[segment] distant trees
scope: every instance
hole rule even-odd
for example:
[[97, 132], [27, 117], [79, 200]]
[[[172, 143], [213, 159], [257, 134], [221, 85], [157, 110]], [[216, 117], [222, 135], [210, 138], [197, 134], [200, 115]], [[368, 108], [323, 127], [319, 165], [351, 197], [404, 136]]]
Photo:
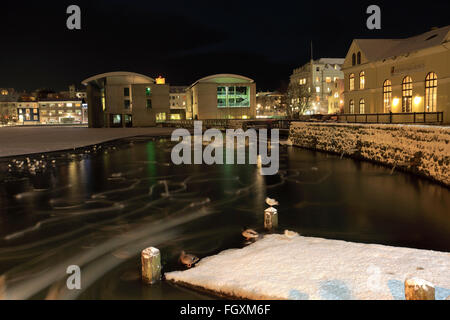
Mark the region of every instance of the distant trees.
[[312, 106], [312, 99], [313, 97], [307, 85], [302, 85], [295, 82], [291, 82], [288, 87], [285, 96], [286, 101], [287, 105], [287, 113], [290, 118], [298, 117], [298, 115], [302, 115], [309, 110]]

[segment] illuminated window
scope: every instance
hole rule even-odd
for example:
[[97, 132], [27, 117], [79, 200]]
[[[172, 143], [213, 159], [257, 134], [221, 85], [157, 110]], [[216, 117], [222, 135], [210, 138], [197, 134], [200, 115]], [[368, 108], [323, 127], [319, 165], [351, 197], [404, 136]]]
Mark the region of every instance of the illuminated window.
[[320, 87], [316, 87], [316, 93], [320, 93]]
[[354, 102], [353, 100], [350, 100], [349, 105], [349, 110], [350, 114], [354, 114], [355, 113]]
[[71, 107], [74, 105], [71, 103], [67, 103], [66, 105], [67, 107]]
[[334, 98], [339, 98], [339, 94], [337, 92], [334, 94]]
[[157, 122], [161, 122], [166, 120], [166, 113], [157, 113], [156, 116], [156, 120]]
[[1, 95], [5, 95], [3, 96], [8, 95], [8, 91], [4, 89], [4, 90], [1, 91]]
[[316, 77], [316, 82], [320, 82], [320, 78], [318, 77]]
[[365, 73], [366, 72], [362, 71], [360, 73], [360, 89], [365, 89]]
[[38, 116], [36, 115], [34, 115], [33, 118], [33, 120], [37, 121], [38, 120]]
[[38, 109], [34, 108], [33, 111], [34, 114], [37, 114], [38, 113]]
[[130, 95], [130, 88], [129, 87], [125, 87], [124, 90], [124, 95], [125, 97], [129, 97]]
[[250, 107], [250, 88], [246, 86], [218, 86], [217, 89], [217, 103], [218, 107]]
[[353, 73], [351, 75], [350, 73], [349, 80], [349, 90], [352, 91], [355, 89], [355, 77]]
[[383, 85], [383, 96], [384, 112], [387, 113], [391, 112], [392, 92], [392, 85], [390, 80], [386, 80]]
[[428, 112], [434, 112], [438, 109], [436, 109], [437, 103], [437, 77], [436, 73], [432, 72], [426, 76], [425, 85], [425, 111]]
[[363, 99], [361, 99], [359, 103], [359, 110], [360, 108], [359, 113], [361, 114], [365, 114], [365, 100]]
[[181, 120], [181, 115], [179, 114], [171, 114], [170, 116], [170, 120]]
[[403, 79], [402, 86], [402, 112], [407, 113], [412, 112], [412, 98], [413, 88], [412, 79], [409, 75]]
[[151, 89], [152, 88], [148, 87], [146, 89], [146, 96], [151, 96]]
[[26, 109], [26, 113], [29, 114], [30, 113], [30, 109]]
[[326, 77], [326, 83], [331, 83], [331, 77]]

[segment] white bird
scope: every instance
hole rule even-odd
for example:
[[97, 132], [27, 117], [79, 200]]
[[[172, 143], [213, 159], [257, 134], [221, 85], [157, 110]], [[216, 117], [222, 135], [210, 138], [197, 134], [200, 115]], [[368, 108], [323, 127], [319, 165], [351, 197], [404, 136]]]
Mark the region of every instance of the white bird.
[[259, 236], [259, 234], [255, 231], [252, 229], [247, 229], [243, 231], [242, 234], [246, 239], [247, 241], [251, 239], [257, 239]]
[[287, 238], [291, 239], [297, 236], [299, 236], [299, 234], [293, 231], [285, 230], [284, 234]]
[[272, 207], [272, 206], [276, 206], [279, 205], [278, 201], [274, 200], [276, 199], [266, 198], [266, 204]]

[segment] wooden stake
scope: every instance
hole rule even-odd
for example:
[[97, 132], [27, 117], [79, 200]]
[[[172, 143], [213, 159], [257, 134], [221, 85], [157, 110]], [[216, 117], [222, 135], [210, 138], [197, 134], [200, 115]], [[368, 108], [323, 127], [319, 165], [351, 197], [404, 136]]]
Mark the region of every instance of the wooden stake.
[[278, 227], [278, 216], [277, 211], [275, 208], [271, 207], [269, 208], [267, 208], [264, 213], [264, 228], [270, 230]]
[[406, 300], [435, 300], [435, 289], [433, 284], [424, 280], [415, 278], [405, 280], [405, 296]]
[[144, 249], [141, 254], [142, 274], [142, 282], [149, 284], [153, 284], [161, 279], [161, 258], [159, 249], [153, 247], [149, 247], [151, 248]]

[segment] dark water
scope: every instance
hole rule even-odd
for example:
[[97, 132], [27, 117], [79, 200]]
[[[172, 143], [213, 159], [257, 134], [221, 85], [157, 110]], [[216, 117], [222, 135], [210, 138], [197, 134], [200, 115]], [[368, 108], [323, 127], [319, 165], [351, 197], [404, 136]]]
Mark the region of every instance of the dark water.
[[[171, 143], [164, 139], [144, 140], [133, 139], [107, 146], [87, 149], [72, 153], [61, 153], [30, 157], [31, 163], [35, 159], [42, 161], [35, 171], [20, 169], [13, 163], [10, 173], [7, 168], [12, 159], [0, 160], [1, 173], [0, 192], [0, 273], [6, 280], [6, 296], [14, 298], [150, 299], [207, 299], [211, 297], [162, 282], [154, 286], [143, 286], [140, 281], [140, 250], [150, 246], [158, 247], [162, 252], [163, 271], [182, 270], [177, 261], [181, 249], [203, 258], [229, 248], [246, 246], [240, 233], [245, 226], [263, 232], [264, 201], [267, 196], [280, 200], [278, 233], [288, 229], [308, 236], [446, 251], [450, 251], [450, 190], [416, 177], [371, 164], [291, 147], [282, 147], [280, 151], [280, 174], [270, 177], [261, 176], [255, 165], [173, 166], [170, 160]], [[70, 265], [80, 265], [82, 274], [82, 291], [65, 290], [66, 268]], [[27, 162], [23, 157], [14, 160]]]

